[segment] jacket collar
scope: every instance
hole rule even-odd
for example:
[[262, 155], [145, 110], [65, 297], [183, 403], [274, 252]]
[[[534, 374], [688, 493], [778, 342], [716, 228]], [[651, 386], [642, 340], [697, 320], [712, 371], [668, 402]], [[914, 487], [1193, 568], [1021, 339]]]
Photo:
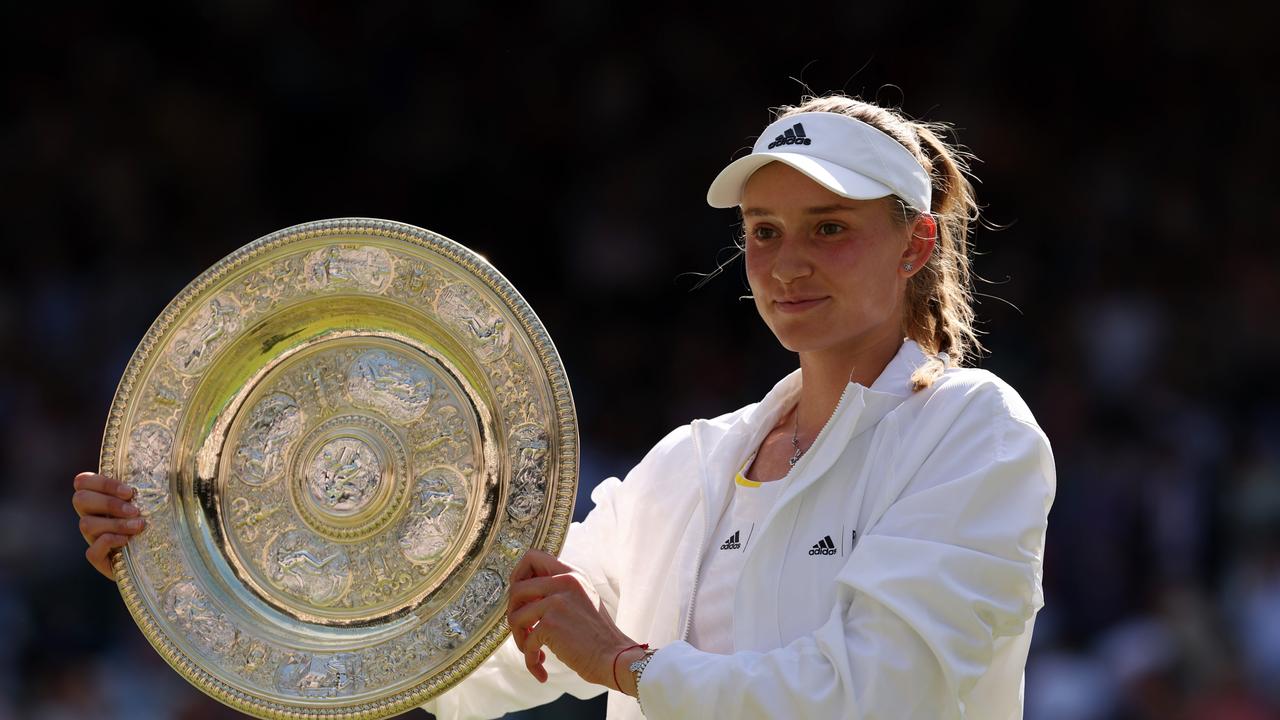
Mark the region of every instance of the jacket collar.
[[[817, 440], [797, 465], [796, 475], [808, 481], [821, 475], [831, 466], [851, 440], [872, 427], [911, 395], [910, 378], [914, 371], [929, 359], [915, 341], [906, 339], [894, 357], [869, 388], [853, 381], [848, 384], [835, 411]], [[713, 486], [720, 485], [710, 475], [720, 469], [742, 463], [753, 449], [757, 448], [782, 415], [795, 403], [802, 384], [801, 370], [797, 369], [778, 382], [760, 402], [719, 421], [695, 421], [693, 431], [699, 438], [699, 459], [704, 468], [711, 471], [705, 479]], [[793, 482], [786, 495], [799, 490]]]

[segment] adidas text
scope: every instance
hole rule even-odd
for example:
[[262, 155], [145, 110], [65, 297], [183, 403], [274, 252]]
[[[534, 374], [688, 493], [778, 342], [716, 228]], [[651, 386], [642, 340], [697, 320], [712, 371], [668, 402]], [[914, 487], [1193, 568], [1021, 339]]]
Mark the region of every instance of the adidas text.
[[813, 546], [809, 552], [809, 556], [824, 555], [836, 555], [838, 552], [829, 534]]
[[732, 550], [741, 548], [740, 535], [739, 531], [735, 531], [720, 547], [721, 550]]
[[790, 145], [811, 145], [811, 139], [806, 136], [804, 129], [801, 123], [796, 123], [792, 128], [787, 130], [766, 147], [772, 149], [779, 146]]

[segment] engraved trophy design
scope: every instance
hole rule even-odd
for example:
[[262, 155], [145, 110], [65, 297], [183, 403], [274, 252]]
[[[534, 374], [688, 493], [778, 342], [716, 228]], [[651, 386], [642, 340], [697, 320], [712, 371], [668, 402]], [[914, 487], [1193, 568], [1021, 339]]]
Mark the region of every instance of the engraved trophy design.
[[419, 705], [463, 678], [504, 640], [506, 577], [527, 548], [558, 552], [570, 521], [577, 482], [577, 428], [570, 388], [552, 342], [527, 303], [487, 261], [452, 241], [420, 228], [383, 220], [351, 218], [303, 224], [273, 233], [239, 249], [195, 279], [159, 316], [128, 364], [109, 414], [100, 469], [132, 485], [149, 527], [114, 559], [122, 597], [146, 637], [178, 673], [220, 701], [258, 717], [385, 718]]

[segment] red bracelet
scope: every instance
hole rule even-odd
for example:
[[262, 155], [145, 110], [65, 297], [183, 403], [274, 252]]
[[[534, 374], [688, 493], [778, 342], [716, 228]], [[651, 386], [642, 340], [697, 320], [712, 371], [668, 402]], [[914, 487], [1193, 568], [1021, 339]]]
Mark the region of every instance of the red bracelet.
[[613, 674], [613, 678], [615, 681], [615, 689], [621, 692], [621, 689], [616, 670], [616, 664], [619, 657], [624, 653], [632, 649], [641, 648], [648, 650], [649, 646], [647, 642], [642, 644], [636, 644], [621, 650], [615, 655], [612, 668]]

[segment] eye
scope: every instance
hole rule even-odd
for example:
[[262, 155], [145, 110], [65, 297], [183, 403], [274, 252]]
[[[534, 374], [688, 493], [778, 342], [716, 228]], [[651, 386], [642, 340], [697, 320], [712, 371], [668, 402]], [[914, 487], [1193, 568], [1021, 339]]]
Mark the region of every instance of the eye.
[[763, 241], [775, 239], [778, 235], [777, 230], [765, 224], [760, 224], [750, 228], [749, 235], [756, 240]]
[[823, 222], [818, 227], [818, 234], [828, 236], [838, 234], [844, 230], [843, 226], [834, 222]]

